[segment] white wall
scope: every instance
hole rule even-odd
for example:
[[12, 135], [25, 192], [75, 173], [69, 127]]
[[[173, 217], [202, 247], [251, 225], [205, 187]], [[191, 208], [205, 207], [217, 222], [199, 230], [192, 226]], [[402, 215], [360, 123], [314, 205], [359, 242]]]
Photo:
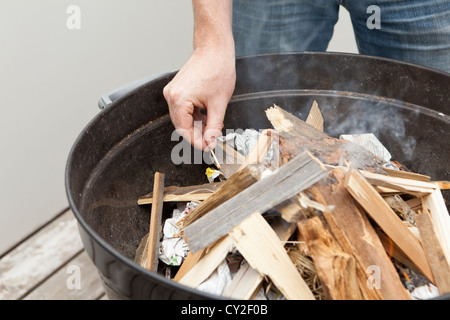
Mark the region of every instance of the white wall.
[[358, 53], [358, 51], [356, 43], [352, 25], [349, 13], [344, 7], [340, 6], [339, 15], [339, 19], [335, 26], [333, 36], [326, 51], [335, 52], [341, 52]]
[[[64, 172], [68, 154], [77, 136], [94, 115], [99, 112], [97, 102], [101, 95], [128, 82], [156, 73], [179, 69], [192, 52], [192, 17], [191, 2], [186, 0], [163, 1], [159, 0], [2, 0], [0, 11], [0, 238], [0, 254], [17, 242], [30, 232], [68, 206], [64, 185]], [[78, 5], [81, 10], [81, 30], [69, 30], [65, 24], [69, 16], [65, 11], [69, 5]]]
[[[0, 254], [52, 217], [68, 206], [64, 185], [64, 172], [68, 154], [77, 136], [88, 122], [99, 112], [97, 102], [101, 95], [128, 82], [153, 74], [180, 68], [190, 55], [192, 48], [192, 18], [191, 1], [185, 0], [113, 0], [2, 0], [0, 15], [0, 239]], [[341, 8], [341, 17], [328, 51], [356, 52], [353, 35], [346, 11]], [[69, 5], [78, 5], [81, 10], [81, 30], [69, 30], [65, 24], [70, 15], [65, 12]]]

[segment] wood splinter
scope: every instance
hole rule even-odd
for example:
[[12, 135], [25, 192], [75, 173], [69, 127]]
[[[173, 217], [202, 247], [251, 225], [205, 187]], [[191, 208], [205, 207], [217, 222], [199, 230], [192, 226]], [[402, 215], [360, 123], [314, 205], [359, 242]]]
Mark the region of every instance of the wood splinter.
[[148, 240], [147, 251], [147, 259], [146, 268], [151, 271], [155, 272], [157, 271], [158, 261], [159, 245], [161, 226], [163, 203], [164, 178], [164, 174], [157, 172], [156, 171], [154, 179], [153, 191], [154, 199], [151, 210], [150, 225]]

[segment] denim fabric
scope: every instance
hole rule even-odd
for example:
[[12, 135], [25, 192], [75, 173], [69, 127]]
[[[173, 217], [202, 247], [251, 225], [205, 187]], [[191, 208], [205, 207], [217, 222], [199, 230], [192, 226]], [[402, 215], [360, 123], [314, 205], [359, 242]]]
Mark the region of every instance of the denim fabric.
[[[410, 62], [450, 72], [450, 0], [288, 0], [233, 0], [233, 31], [235, 39], [237, 56], [265, 53], [311, 51], [325, 51], [333, 34], [334, 26], [338, 19], [339, 8], [345, 7], [350, 13], [358, 49], [361, 54], [373, 55]], [[366, 10], [372, 5], [380, 7], [380, 29], [368, 27], [367, 22], [374, 12]]]

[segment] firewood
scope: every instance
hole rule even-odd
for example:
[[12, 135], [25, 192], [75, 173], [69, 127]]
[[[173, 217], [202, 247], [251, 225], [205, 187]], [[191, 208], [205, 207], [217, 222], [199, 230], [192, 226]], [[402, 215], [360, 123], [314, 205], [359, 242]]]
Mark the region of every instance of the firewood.
[[[195, 253], [194, 253], [190, 251], [181, 265], [178, 271], [174, 277], [173, 280], [178, 282], [181, 279], [193, 268], [204, 255], [205, 254], [208, 247], [207, 247]], [[210, 246], [211, 248], [215, 243]]]
[[261, 274], [269, 277], [275, 285], [287, 299], [302, 300], [315, 300], [314, 296], [309, 288], [300, 275], [297, 269], [289, 257], [278, 237], [270, 226], [266, 221], [258, 212], [247, 218], [230, 232], [230, 236], [232, 237], [237, 248], [252, 268], [256, 270]]
[[427, 182], [430, 182], [431, 178], [428, 176], [412, 172], [410, 172], [388, 168], [384, 168], [382, 169], [386, 172], [388, 176], [397, 177], [415, 180]]
[[437, 188], [436, 184], [433, 183], [405, 178], [391, 176], [387, 176], [380, 174], [370, 172], [366, 171], [361, 171], [362, 176], [371, 184], [377, 186], [384, 187], [396, 190], [413, 195], [420, 196], [429, 194], [436, 190]]
[[378, 193], [364, 177], [356, 170], [351, 170], [347, 175], [345, 183], [347, 189], [353, 197], [364, 209], [392, 240], [408, 257], [415, 264], [425, 277], [434, 283], [434, 280], [423, 249], [417, 238], [413, 235]]
[[450, 216], [448, 211], [440, 189], [437, 188], [430, 194], [422, 197], [423, 212], [429, 214], [433, 223], [435, 227], [436, 234], [442, 246], [443, 252], [448, 264], [450, 264]]
[[347, 161], [357, 168], [383, 173], [382, 166], [386, 161], [376, 156], [364, 148], [356, 144], [344, 140], [333, 138], [309, 125], [295, 116], [279, 107], [275, 105], [266, 110], [266, 114], [273, 127], [279, 131], [279, 141], [283, 155], [286, 159], [291, 159], [301, 152], [307, 150], [325, 164], [338, 165], [343, 161]]
[[222, 186], [211, 196], [200, 204], [188, 215], [182, 220], [181, 226], [184, 228], [200, 218], [213, 209], [230, 199], [258, 181], [265, 169], [262, 165], [250, 165], [232, 175], [228, 180], [224, 181]]
[[[221, 180], [220, 182], [216, 182], [199, 185], [182, 187], [173, 186], [165, 187], [164, 189], [163, 202], [182, 202], [197, 201], [201, 201], [205, 200], [216, 191], [224, 184]], [[138, 198], [138, 205], [152, 204], [153, 200], [153, 192]]]
[[233, 299], [246, 300], [252, 299], [256, 295], [257, 291], [261, 288], [264, 277], [259, 274], [259, 272], [254, 269], [246, 261], [243, 264], [235, 275], [233, 279], [225, 289], [222, 296], [228, 297]]
[[434, 181], [438, 186], [440, 190], [450, 190], [450, 181]]
[[215, 243], [204, 255], [179, 281], [179, 283], [194, 288], [198, 286], [211, 275], [214, 271], [225, 259], [227, 255], [231, 250], [233, 245], [233, 241], [231, 237], [227, 235]]
[[410, 207], [399, 195], [394, 195], [392, 196], [382, 197], [391, 208], [401, 219], [409, 222], [413, 225], [415, 225], [415, 220], [417, 213], [413, 210]]
[[354, 256], [357, 263], [358, 279], [367, 279], [368, 276], [367, 271], [372, 266], [376, 265], [381, 275], [380, 280], [380, 288], [369, 289], [365, 284], [360, 282], [360, 290], [365, 299], [409, 299], [409, 295], [406, 292], [396, 271], [388, 257], [383, 246], [369, 220], [366, 215], [355, 202], [345, 187], [345, 171], [341, 168], [334, 168], [328, 172], [328, 178], [317, 183], [309, 190], [316, 201], [325, 205], [333, 205], [334, 209], [332, 213], [328, 211], [323, 211], [323, 215], [328, 224], [330, 230], [344, 251], [345, 252]]
[[428, 212], [424, 212], [417, 216], [417, 221], [423, 246], [430, 266], [433, 273], [436, 284], [441, 295], [443, 295], [450, 292], [450, 265], [447, 260], [442, 246], [441, 244], [434, 225]]
[[324, 131], [324, 120], [322, 115], [319, 109], [318, 105], [316, 101], [314, 101], [311, 108], [307, 118], [306, 123], [310, 125], [316, 129], [322, 132]]
[[314, 217], [309, 219], [300, 221], [298, 227], [309, 248], [310, 254], [313, 260], [321, 283], [323, 288], [325, 297], [332, 300], [361, 300], [363, 297], [360, 291], [357, 277], [356, 262], [352, 255], [345, 253], [330, 233], [323, 227], [322, 223], [318, 217]]
[[[247, 263], [245, 263], [234, 277], [231, 283], [226, 288], [223, 295], [235, 299], [251, 299], [255, 295], [260, 288], [265, 277], [262, 276]], [[288, 240], [296, 229], [296, 225], [287, 222], [278, 216], [273, 218], [273, 221], [269, 224], [282, 243]]]
[[212, 151], [210, 156], [211, 160], [212, 160], [227, 179], [233, 175], [234, 173], [238, 171], [245, 159], [245, 157], [240, 153], [224, 141], [218, 141], [214, 151]]
[[398, 247], [381, 229], [378, 228], [375, 230], [390, 260], [392, 258], [401, 263], [412, 270], [417, 274], [421, 274], [421, 272], [417, 267]]
[[406, 200], [405, 203], [415, 212], [419, 213], [419, 211], [422, 211], [422, 201], [420, 197], [413, 197], [413, 198]]
[[159, 244], [160, 239], [163, 202], [164, 179], [165, 175], [156, 171], [154, 178], [153, 192], [154, 196], [154, 203], [152, 204], [150, 222], [147, 250], [147, 262], [146, 269], [156, 272], [158, 264]]
[[[218, 206], [214, 206], [210, 212], [191, 224], [184, 224], [182, 234], [183, 237], [188, 244], [191, 250], [197, 251], [230, 232], [236, 226], [251, 214], [256, 212], [263, 213], [278, 204], [292, 197], [321, 179], [326, 175], [326, 170], [321, 163], [307, 152], [304, 152], [264, 178], [244, 190], [232, 198]], [[219, 195], [223, 187], [214, 194]], [[234, 176], [233, 176], [223, 185], [225, 186]], [[190, 214], [191, 215], [195, 213], [198, 207]], [[203, 204], [213, 197], [213, 196], [204, 202]]]

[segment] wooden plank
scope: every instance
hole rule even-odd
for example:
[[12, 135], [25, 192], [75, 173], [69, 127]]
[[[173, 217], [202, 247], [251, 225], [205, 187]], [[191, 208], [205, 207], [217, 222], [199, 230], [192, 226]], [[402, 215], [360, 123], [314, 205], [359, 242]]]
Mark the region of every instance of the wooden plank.
[[[261, 286], [264, 279], [262, 276], [247, 263], [243, 264], [229, 285], [225, 289], [223, 295], [236, 299], [250, 299], [256, 295]], [[292, 223], [289, 223], [280, 217], [274, 217], [273, 221], [269, 224], [277, 235], [282, 243], [286, 242], [296, 230], [296, 225]]]
[[366, 287], [366, 277], [359, 282], [356, 262], [353, 256], [344, 252], [328, 230], [325, 229], [318, 216], [298, 222], [298, 227], [309, 248], [309, 252], [314, 262], [320, 282], [323, 288], [325, 297], [329, 300], [363, 300], [363, 295], [360, 290], [361, 284]]
[[389, 168], [384, 167], [383, 169], [387, 174], [389, 176], [402, 178], [416, 180], [420, 181], [429, 182], [431, 178], [428, 176], [412, 172], [405, 171], [401, 170], [397, 170]]
[[435, 181], [432, 183], [436, 183], [438, 186], [440, 190], [450, 190], [450, 181]]
[[416, 217], [422, 243], [437, 286], [440, 294], [442, 295], [450, 292], [450, 264], [448, 263], [435, 228], [428, 212], [424, 212]]
[[328, 172], [328, 178], [317, 183], [309, 190], [314, 198], [319, 202], [325, 205], [330, 205], [334, 206], [334, 211], [323, 211], [324, 216], [332, 233], [344, 251], [349, 254], [353, 255], [358, 266], [358, 277], [368, 277], [367, 270], [376, 265], [381, 275], [379, 288], [368, 288], [365, 284], [359, 289], [366, 299], [385, 299], [389, 300], [400, 299], [409, 299], [409, 295], [407, 294], [395, 269], [386, 253], [384, 248], [365, 213], [360, 210], [345, 187], [345, 171], [341, 168], [334, 168]]
[[259, 274], [259, 272], [254, 269], [245, 261], [243, 264], [233, 278], [233, 279], [224, 290], [222, 295], [233, 299], [244, 300], [248, 300], [252, 298], [257, 290], [261, 289], [262, 282], [265, 278]]
[[210, 197], [197, 206], [191, 213], [183, 218], [180, 222], [181, 229], [185, 228], [197, 220], [216, 207], [230, 199], [239, 193], [243, 190], [257, 182], [260, 178], [263, 171], [265, 170], [263, 166], [259, 165], [250, 165], [234, 174], [224, 182], [222, 186]]
[[418, 212], [422, 210], [422, 199], [419, 197], [414, 197], [410, 199], [405, 201], [405, 202], [414, 212]]
[[316, 129], [322, 132], [324, 131], [324, 120], [322, 115], [319, 109], [318, 105], [316, 101], [314, 101], [311, 108], [307, 118], [306, 123], [310, 125]]
[[[198, 185], [181, 187], [173, 186], [165, 187], [164, 191], [163, 202], [178, 202], [201, 201], [205, 200], [215, 192], [223, 185], [223, 181], [218, 181], [220, 182], [215, 182]], [[153, 200], [153, 192], [145, 195], [138, 198], [138, 205], [152, 204]]]
[[448, 264], [450, 264], [450, 217], [444, 200], [441, 191], [437, 189], [429, 195], [422, 197], [423, 213], [427, 212], [430, 216], [434, 226], [435, 226], [436, 234], [442, 246], [444, 254]]
[[270, 226], [260, 214], [256, 213], [247, 218], [230, 232], [230, 235], [234, 241], [236, 247], [253, 269], [257, 270], [260, 274], [268, 276], [287, 299], [302, 300], [315, 300], [314, 296], [305, 282], [301, 277], [297, 269], [289, 257], [278, 237]]
[[433, 276], [429, 266], [424, 252], [418, 240], [404, 224], [367, 180], [356, 170], [351, 170], [347, 175], [345, 184], [347, 189], [353, 197], [364, 209], [383, 230], [386, 234], [408, 257], [431, 282], [434, 282]]
[[227, 179], [237, 172], [245, 160], [244, 156], [224, 141], [218, 141], [216, 146], [214, 150], [210, 154], [210, 158], [215, 164]]
[[397, 261], [403, 264], [418, 274], [421, 274], [420, 270], [414, 265], [411, 261], [398, 247], [382, 230], [378, 229], [375, 230], [381, 242], [384, 247], [389, 258], [393, 258]]
[[184, 261], [180, 267], [173, 280], [178, 282], [178, 281], [186, 275], [198, 262], [204, 255], [208, 247], [194, 253], [191, 251], [189, 252]]
[[307, 136], [320, 138], [324, 138], [329, 137], [325, 133], [317, 129], [313, 126], [309, 124], [278, 106], [274, 105], [273, 107], [268, 108], [265, 112], [268, 119], [271, 123], [273, 127], [277, 130], [281, 132], [287, 132], [296, 135], [303, 136]]
[[380, 174], [370, 172], [366, 171], [361, 171], [362, 176], [371, 184], [375, 186], [379, 186], [388, 188], [400, 191], [417, 196], [429, 194], [438, 188], [435, 184], [428, 182], [398, 177], [388, 176]]
[[96, 268], [85, 251], [83, 251], [67, 263], [49, 278], [23, 298], [26, 300], [94, 300], [99, 298], [105, 293], [98, 273]]
[[165, 175], [159, 172], [156, 172], [154, 178], [153, 192], [154, 196], [154, 201], [152, 205], [151, 212], [149, 232], [148, 238], [147, 253], [147, 261], [146, 268], [151, 271], [156, 272], [157, 270], [158, 264], [159, 244], [161, 236], [161, 228], [162, 216], [163, 204], [164, 182]]
[[68, 210], [39, 231], [0, 259], [0, 300], [16, 300], [27, 294], [31, 290], [82, 250], [83, 246], [78, 231], [77, 222], [72, 212]]
[[253, 213], [257, 212], [261, 214], [302, 191], [327, 175], [326, 170], [321, 163], [307, 152], [304, 152], [267, 176], [244, 190], [234, 197], [215, 208], [201, 218], [183, 229], [183, 237], [188, 244], [191, 250], [195, 252], [210, 244], [219, 238], [229, 233], [232, 229], [246, 218]]
[[233, 240], [228, 235], [224, 237], [208, 250], [205, 254], [192, 269], [187, 272], [179, 281], [179, 283], [190, 287], [195, 288], [208, 278], [214, 271], [225, 259], [227, 255], [232, 248], [233, 244]]

